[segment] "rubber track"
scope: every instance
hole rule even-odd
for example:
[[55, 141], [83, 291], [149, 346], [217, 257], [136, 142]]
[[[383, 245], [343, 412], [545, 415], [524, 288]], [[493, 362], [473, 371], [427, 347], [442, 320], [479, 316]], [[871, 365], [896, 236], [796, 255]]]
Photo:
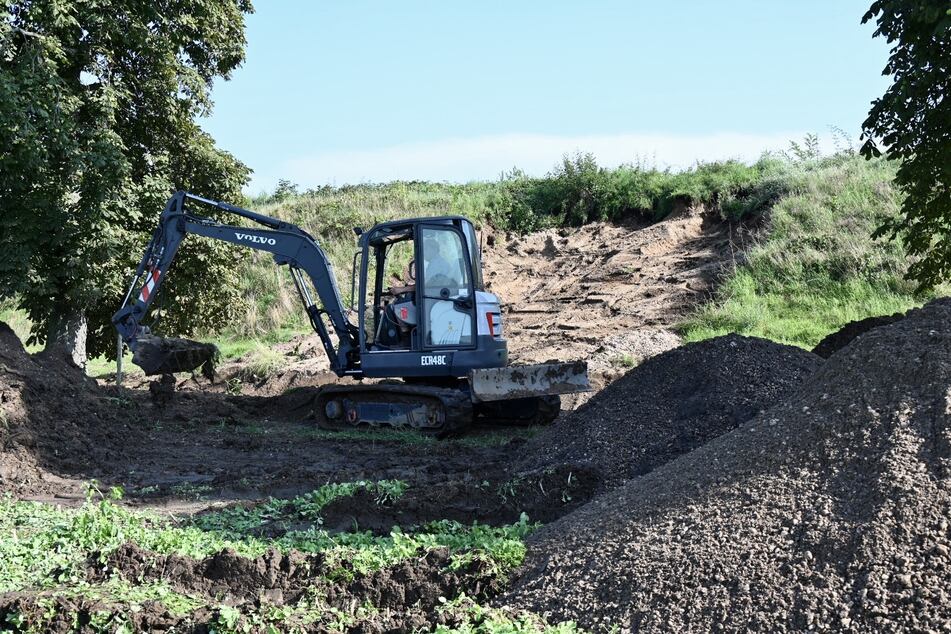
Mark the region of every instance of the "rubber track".
[[435, 435], [442, 437], [458, 434], [469, 427], [473, 420], [473, 407], [469, 396], [466, 392], [451, 388], [395, 383], [379, 383], [354, 386], [325, 386], [319, 393], [314, 413], [321, 428], [335, 431], [356, 429], [346, 422], [335, 423], [326, 418], [325, 405], [330, 399], [342, 396], [354, 400], [368, 400], [381, 401], [381, 396], [391, 395], [398, 398], [400, 402], [405, 402], [407, 397], [418, 397], [420, 401], [430, 402], [436, 400], [442, 404], [445, 415], [443, 426], [416, 430], [420, 433]]

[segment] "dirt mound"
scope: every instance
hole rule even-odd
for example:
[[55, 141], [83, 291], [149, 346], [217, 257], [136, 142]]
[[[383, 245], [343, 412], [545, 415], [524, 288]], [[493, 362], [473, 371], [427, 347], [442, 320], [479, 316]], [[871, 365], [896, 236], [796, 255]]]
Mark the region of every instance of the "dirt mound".
[[[700, 209], [681, 209], [659, 223], [592, 223], [576, 229], [552, 229], [525, 235], [497, 236], [484, 251], [485, 275], [488, 289], [501, 297], [504, 313], [504, 329], [514, 363], [538, 363], [556, 359], [564, 361], [587, 360], [594, 385], [599, 389], [622, 374], [625, 368], [680, 344], [680, 339], [671, 329], [700, 301], [707, 298], [721, 270], [735, 260], [736, 242], [744, 239], [737, 228], [723, 222], [717, 214]], [[572, 397], [563, 399], [568, 408], [579, 405], [585, 398]]]
[[134, 415], [123, 401], [103, 390], [79, 368], [57, 358], [43, 354], [29, 355], [15, 334], [6, 324], [0, 323], [0, 490], [28, 493], [44, 490], [49, 487], [62, 488], [64, 480], [55, 474], [87, 474], [94, 477], [97, 465], [106, 465], [120, 457], [122, 444], [135, 436], [128, 419]]
[[813, 348], [813, 353], [825, 358], [831, 357], [834, 353], [848, 345], [858, 337], [872, 329], [893, 323], [903, 318], [905, 313], [896, 313], [891, 315], [876, 316], [850, 322], [846, 324], [837, 331], [826, 336]]
[[529, 470], [553, 464], [582, 464], [601, 471], [608, 485], [644, 474], [734, 428], [783, 399], [820, 365], [821, 360], [809, 352], [761, 339], [728, 335], [674, 349], [653, 357], [627, 373], [575, 411], [563, 417], [530, 441], [524, 453], [527, 457], [522, 467]]
[[951, 418], [948, 393], [951, 386], [951, 301], [945, 299], [909, 313], [905, 319], [870, 332], [832, 358], [791, 399], [726, 435], [598, 499], [539, 532], [531, 545], [522, 576], [503, 603], [531, 608], [557, 619], [574, 619], [593, 630], [705, 631], [841, 629], [851, 631], [943, 631], [951, 627], [951, 471]]

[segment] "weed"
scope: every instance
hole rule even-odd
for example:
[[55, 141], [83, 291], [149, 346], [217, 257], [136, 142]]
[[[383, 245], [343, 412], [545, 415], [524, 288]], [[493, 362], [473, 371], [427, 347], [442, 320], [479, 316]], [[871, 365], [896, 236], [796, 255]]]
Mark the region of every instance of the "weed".
[[631, 368], [635, 367], [637, 364], [637, 360], [633, 355], [627, 354], [623, 354], [616, 357], [612, 358], [611, 365], [616, 367]]
[[233, 396], [237, 396], [241, 395], [242, 391], [242, 387], [243, 383], [240, 377], [235, 376], [228, 379], [226, 385], [226, 389], [229, 394]]
[[572, 622], [566, 622], [555, 625], [548, 624], [542, 618], [527, 612], [512, 612], [480, 605], [463, 594], [453, 599], [440, 598], [441, 606], [437, 609], [441, 612], [451, 614], [458, 623], [453, 628], [443, 625], [437, 626], [434, 632], [440, 634], [494, 634], [498, 633], [515, 634], [570, 634], [582, 631]]
[[520, 476], [516, 476], [510, 480], [500, 483], [496, 489], [496, 493], [501, 499], [504, 505], [516, 498], [519, 490], [524, 483], [524, 479]]
[[185, 498], [190, 498], [198, 500], [214, 491], [213, 486], [201, 484], [195, 484], [186, 482], [180, 484], [174, 485], [170, 488], [171, 492], [176, 495]]
[[241, 369], [241, 377], [252, 382], [266, 379], [276, 374], [286, 363], [285, 357], [278, 351], [258, 341], [252, 350], [246, 355], [245, 362]]

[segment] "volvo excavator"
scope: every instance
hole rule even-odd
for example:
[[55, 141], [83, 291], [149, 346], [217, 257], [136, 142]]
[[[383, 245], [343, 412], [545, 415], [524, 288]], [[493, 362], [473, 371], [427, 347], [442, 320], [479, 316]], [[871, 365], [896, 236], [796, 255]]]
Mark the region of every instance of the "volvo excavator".
[[[180, 244], [190, 234], [272, 253], [275, 264], [288, 268], [311, 325], [321, 341], [334, 373], [354, 380], [320, 388], [313, 409], [318, 426], [334, 430], [383, 427], [407, 428], [439, 436], [457, 434], [479, 419], [517, 424], [550, 422], [560, 411], [559, 395], [590, 390], [584, 362], [509, 366], [499, 298], [484, 289], [480, 249], [473, 223], [460, 216], [414, 218], [382, 222], [367, 230], [354, 228], [359, 243], [352, 262], [350, 307], [343, 303], [331, 262], [314, 237], [295, 224], [179, 190], [169, 199], [142, 259], [132, 277], [123, 304], [112, 319], [121, 340], [133, 353], [133, 361], [149, 375], [163, 375], [196, 369], [214, 353], [214, 346], [180, 339], [171, 340], [157, 336], [143, 323], [171, 268]], [[223, 223], [198, 212], [210, 208], [245, 219], [244, 225]], [[392, 273], [400, 258], [408, 261], [404, 283], [393, 284]]]

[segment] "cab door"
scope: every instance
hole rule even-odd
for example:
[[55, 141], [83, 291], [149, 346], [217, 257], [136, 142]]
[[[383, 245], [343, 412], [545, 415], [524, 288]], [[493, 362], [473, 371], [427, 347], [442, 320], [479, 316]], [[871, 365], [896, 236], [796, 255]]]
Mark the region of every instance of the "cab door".
[[470, 264], [471, 260], [464, 235], [452, 225], [419, 225], [417, 266], [419, 270], [417, 277], [417, 290], [421, 308], [419, 315], [421, 339], [423, 349], [468, 348], [474, 347], [476, 339], [474, 288]]

